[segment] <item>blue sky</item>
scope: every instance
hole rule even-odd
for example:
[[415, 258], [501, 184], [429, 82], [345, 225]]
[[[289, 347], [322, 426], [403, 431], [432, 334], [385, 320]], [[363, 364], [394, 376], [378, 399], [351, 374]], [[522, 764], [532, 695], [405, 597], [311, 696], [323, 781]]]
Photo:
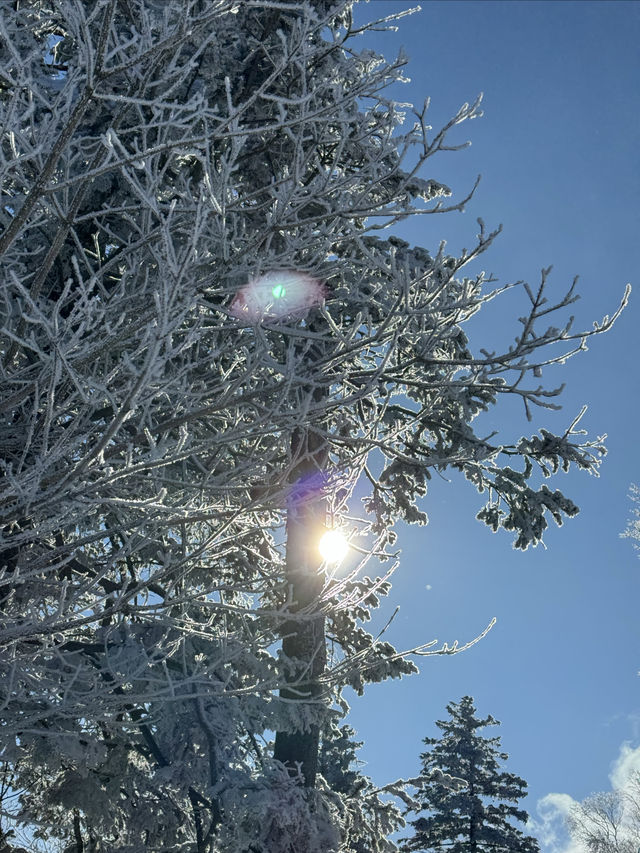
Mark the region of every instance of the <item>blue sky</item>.
[[[422, 3], [422, 10], [397, 22], [398, 32], [367, 33], [357, 42], [393, 60], [402, 45], [410, 60], [404, 72], [411, 82], [389, 89], [392, 98], [421, 106], [426, 96], [432, 97], [428, 122], [436, 131], [464, 104], [483, 92], [484, 117], [454, 129], [453, 143], [472, 141], [471, 148], [434, 156], [421, 175], [447, 183], [461, 199], [481, 172], [483, 179], [465, 212], [421, 217], [393, 226], [392, 233], [435, 252], [442, 238], [451, 254], [474, 245], [479, 215], [490, 229], [502, 223], [505, 228], [491, 249], [466, 271], [471, 275], [483, 270], [499, 279], [492, 287], [521, 279], [538, 285], [541, 268], [553, 264], [547, 295], [562, 298], [577, 274], [581, 300], [549, 321], [559, 326], [575, 313], [574, 330], [589, 330], [618, 307], [627, 281], [635, 286], [628, 306], [609, 333], [589, 338], [588, 351], [544, 372], [545, 388], [567, 382], [559, 413], [537, 408], [528, 424], [521, 403], [505, 399], [479, 422], [508, 444], [543, 427], [561, 434], [586, 403], [589, 407], [579, 426], [592, 438], [605, 434], [608, 451], [597, 478], [581, 472], [557, 475], [547, 482], [575, 501], [582, 511], [558, 529], [551, 520], [543, 548], [513, 551], [511, 534], [493, 533], [474, 516], [485, 502], [472, 485], [453, 472], [448, 483], [434, 477], [422, 506], [431, 520], [427, 527], [397, 526], [402, 557], [387, 606], [375, 616], [380, 629], [397, 603], [401, 608], [386, 637], [402, 650], [431, 640], [467, 642], [483, 630], [494, 615], [498, 622], [486, 638], [462, 655], [421, 659], [419, 675], [368, 687], [362, 699], [349, 691], [350, 721], [365, 744], [359, 754], [367, 763], [365, 772], [380, 784], [418, 773], [422, 737], [440, 735], [433, 720], [446, 718], [445, 704], [471, 694], [480, 715], [493, 714], [503, 725], [484, 733], [501, 735], [510, 770], [528, 780], [530, 796], [522, 803], [532, 816], [544, 853], [574, 853], [560, 829], [559, 813], [572, 801], [619, 784], [623, 767], [640, 766], [640, 645], [639, 638], [640, 566], [632, 539], [619, 537], [632, 517], [631, 484], [640, 482], [637, 334], [640, 317], [638, 262], [640, 113], [640, 4], [632, 2], [528, 2], [521, 0], [434, 0]], [[519, 287], [488, 304], [465, 328], [474, 353], [511, 344], [528, 301]], [[371, 0], [354, 8], [355, 25], [419, 5], [405, 0]]]

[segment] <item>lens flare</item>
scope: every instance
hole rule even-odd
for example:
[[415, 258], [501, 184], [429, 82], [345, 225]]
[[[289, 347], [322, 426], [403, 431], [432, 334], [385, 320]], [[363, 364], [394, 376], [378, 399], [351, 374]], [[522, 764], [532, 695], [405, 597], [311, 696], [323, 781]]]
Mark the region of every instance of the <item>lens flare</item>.
[[282, 270], [269, 272], [251, 280], [237, 292], [230, 306], [231, 313], [238, 318], [256, 322], [269, 319], [291, 317], [304, 317], [310, 309], [322, 303], [326, 294], [325, 286], [318, 280], [305, 273], [300, 273], [293, 270]]
[[320, 540], [318, 547], [323, 560], [329, 563], [338, 563], [342, 561], [348, 552], [348, 542], [342, 533], [337, 530], [328, 530], [323, 535]]

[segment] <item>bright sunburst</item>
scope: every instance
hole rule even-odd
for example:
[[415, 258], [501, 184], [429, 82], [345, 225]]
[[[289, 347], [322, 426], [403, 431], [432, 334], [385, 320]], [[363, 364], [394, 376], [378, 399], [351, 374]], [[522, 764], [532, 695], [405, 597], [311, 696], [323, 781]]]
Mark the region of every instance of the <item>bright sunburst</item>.
[[328, 563], [338, 563], [342, 561], [346, 555], [348, 550], [348, 542], [342, 533], [337, 530], [328, 530], [322, 536], [318, 545], [321, 556]]

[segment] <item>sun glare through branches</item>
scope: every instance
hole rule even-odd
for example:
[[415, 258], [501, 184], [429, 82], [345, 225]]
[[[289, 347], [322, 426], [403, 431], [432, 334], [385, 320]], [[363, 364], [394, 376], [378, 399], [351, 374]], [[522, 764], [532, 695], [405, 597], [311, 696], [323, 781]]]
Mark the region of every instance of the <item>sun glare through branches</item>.
[[345, 557], [348, 551], [348, 542], [342, 533], [339, 530], [331, 529], [325, 532], [321, 538], [318, 547], [322, 558], [328, 563], [340, 563]]

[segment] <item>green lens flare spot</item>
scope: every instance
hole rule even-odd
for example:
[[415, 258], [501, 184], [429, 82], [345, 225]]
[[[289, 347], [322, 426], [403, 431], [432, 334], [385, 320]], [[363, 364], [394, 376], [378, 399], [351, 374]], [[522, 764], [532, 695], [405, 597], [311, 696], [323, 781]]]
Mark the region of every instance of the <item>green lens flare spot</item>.
[[275, 299], [280, 299], [285, 296], [286, 291], [285, 286], [281, 284], [276, 284], [272, 289], [272, 294]]

